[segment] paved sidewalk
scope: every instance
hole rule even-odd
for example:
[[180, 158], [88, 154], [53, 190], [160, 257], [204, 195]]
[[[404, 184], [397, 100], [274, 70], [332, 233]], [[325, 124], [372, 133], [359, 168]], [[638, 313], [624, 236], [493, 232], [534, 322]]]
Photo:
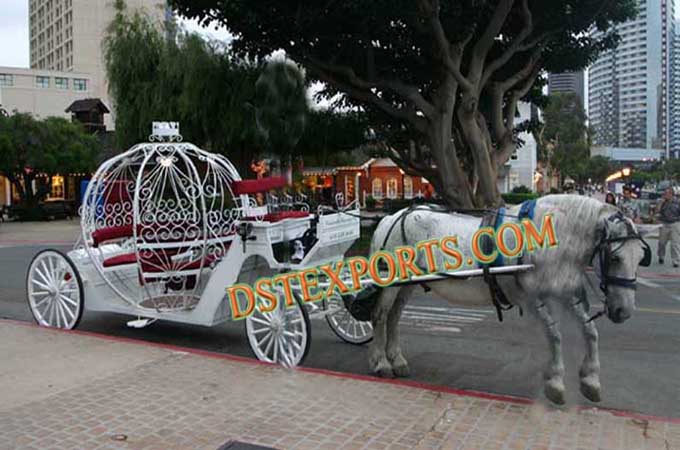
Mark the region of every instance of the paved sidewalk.
[[0, 321], [0, 449], [217, 449], [230, 439], [282, 449], [537, 449], [680, 449], [680, 420], [661, 421], [653, 418], [594, 410], [556, 410], [523, 400], [419, 386], [415, 383], [383, 382], [369, 377], [351, 376], [311, 369], [290, 370], [235, 357], [81, 333], [49, 330], [12, 321]]

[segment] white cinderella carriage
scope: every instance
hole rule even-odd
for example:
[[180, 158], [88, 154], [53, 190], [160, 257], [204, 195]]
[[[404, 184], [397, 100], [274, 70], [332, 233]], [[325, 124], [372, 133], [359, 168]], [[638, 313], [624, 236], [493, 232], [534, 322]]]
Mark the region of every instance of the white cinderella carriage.
[[[93, 176], [85, 193], [81, 213], [81, 236], [75, 249], [65, 254], [53, 249], [43, 250], [35, 256], [28, 269], [27, 290], [30, 309], [37, 322], [44, 326], [72, 329], [78, 325], [84, 310], [115, 312], [138, 317], [127, 324], [134, 327], [143, 327], [158, 319], [213, 327], [230, 319], [232, 314], [226, 288], [237, 283], [253, 283], [260, 277], [338, 261], [359, 236], [358, 204], [310, 213], [304, 197], [276, 196], [272, 192], [285, 186], [285, 179], [274, 177], [255, 180], [242, 180], [232, 164], [222, 156], [205, 151], [182, 141], [177, 123], [154, 123], [150, 142], [137, 145], [103, 163]], [[310, 317], [325, 317], [332, 330], [343, 340], [358, 345], [372, 339], [371, 322], [359, 322], [350, 315], [339, 296], [326, 299], [319, 304], [302, 302], [296, 286], [297, 305], [289, 309], [282, 305], [272, 313], [255, 312], [244, 321], [250, 346], [258, 359], [290, 366], [301, 364], [310, 346]], [[266, 205], [260, 206], [254, 196], [267, 197]]]

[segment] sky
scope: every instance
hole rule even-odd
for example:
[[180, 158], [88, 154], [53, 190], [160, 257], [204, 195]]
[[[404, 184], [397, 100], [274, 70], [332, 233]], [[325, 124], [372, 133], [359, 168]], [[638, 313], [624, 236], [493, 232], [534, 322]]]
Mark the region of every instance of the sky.
[[[21, 67], [29, 67], [28, 0], [0, 0], [0, 66]], [[215, 30], [214, 27], [206, 28], [199, 27], [195, 21], [182, 20], [183, 25], [190, 31], [195, 31], [215, 39], [224, 40], [228, 39], [229, 35], [226, 29]]]

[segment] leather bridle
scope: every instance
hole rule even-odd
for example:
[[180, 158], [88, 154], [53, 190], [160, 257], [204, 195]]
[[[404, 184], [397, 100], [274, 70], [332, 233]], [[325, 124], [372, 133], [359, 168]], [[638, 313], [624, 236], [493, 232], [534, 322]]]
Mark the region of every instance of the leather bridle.
[[[610, 275], [609, 271], [613, 257], [626, 241], [635, 240], [639, 240], [643, 244], [644, 252], [644, 256], [638, 265], [645, 266], [649, 266], [651, 262], [651, 250], [649, 246], [639, 233], [634, 228], [621, 212], [618, 212], [607, 218], [599, 240], [591, 258], [591, 264], [596, 255], [598, 257], [599, 267], [600, 288], [605, 295], [604, 304], [604, 309], [588, 320], [591, 321], [605, 314], [608, 309], [608, 300], [609, 286], [616, 286], [628, 289], [636, 290], [637, 284], [636, 277], [631, 278], [619, 277], [614, 275]], [[609, 221], [613, 223], [618, 221], [623, 221], [626, 225], [628, 235], [617, 237], [610, 236], [608, 225]], [[615, 249], [611, 248], [618, 243], [621, 243]]]

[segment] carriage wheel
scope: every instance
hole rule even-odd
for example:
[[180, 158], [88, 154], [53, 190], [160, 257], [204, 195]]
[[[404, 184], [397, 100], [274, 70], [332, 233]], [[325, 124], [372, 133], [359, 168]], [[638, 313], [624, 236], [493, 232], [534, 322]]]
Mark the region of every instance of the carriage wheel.
[[307, 312], [298, 298], [294, 307], [287, 308], [283, 303], [276, 310], [270, 313], [262, 313], [256, 308], [253, 314], [246, 319], [245, 324], [250, 347], [257, 358], [262, 361], [282, 364], [287, 367], [293, 367], [301, 364], [308, 353], [311, 341], [311, 330], [309, 317]]
[[84, 299], [82, 281], [75, 266], [68, 256], [57, 250], [43, 250], [34, 257], [29, 267], [27, 275], [27, 291], [29, 307], [35, 320], [39, 325], [67, 329], [73, 329], [79, 324], [84, 310]]
[[371, 321], [357, 321], [348, 311], [342, 299], [337, 293], [332, 293], [334, 294], [324, 300], [324, 310], [336, 310], [326, 315], [326, 320], [334, 333], [345, 342], [357, 345], [361, 345], [370, 342], [373, 338], [373, 329]]

